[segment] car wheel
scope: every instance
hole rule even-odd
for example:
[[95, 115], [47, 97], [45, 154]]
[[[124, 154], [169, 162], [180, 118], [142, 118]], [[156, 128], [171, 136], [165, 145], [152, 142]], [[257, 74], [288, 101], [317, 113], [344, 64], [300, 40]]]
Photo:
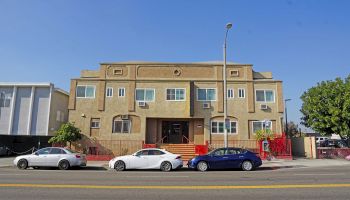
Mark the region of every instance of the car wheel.
[[125, 163], [123, 161], [119, 160], [117, 161], [116, 162], [114, 166], [114, 169], [117, 171], [124, 171], [125, 169]]
[[28, 161], [25, 159], [20, 159], [17, 163], [18, 170], [19, 169], [23, 170], [26, 169], [28, 166]]
[[67, 160], [63, 160], [59, 162], [58, 167], [60, 170], [65, 170], [69, 169], [70, 165], [68, 161]]
[[253, 165], [251, 161], [246, 160], [246, 161], [243, 162], [241, 167], [243, 171], [249, 171], [253, 170]]
[[198, 170], [203, 172], [208, 170], [208, 165], [205, 161], [201, 161], [197, 164], [197, 168], [196, 166], [197, 170]]
[[166, 172], [171, 171], [172, 167], [171, 163], [167, 161], [163, 161], [165, 162], [162, 162], [160, 167], [161, 171], [165, 171]]

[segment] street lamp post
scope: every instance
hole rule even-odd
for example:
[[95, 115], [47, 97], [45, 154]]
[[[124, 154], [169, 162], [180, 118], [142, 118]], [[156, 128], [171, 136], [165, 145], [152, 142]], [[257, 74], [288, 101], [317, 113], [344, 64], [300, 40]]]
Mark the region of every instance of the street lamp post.
[[286, 99], [284, 100], [285, 102], [285, 106], [284, 104], [285, 108], [285, 132], [288, 138], [288, 126], [287, 122], [288, 124], [287, 113], [287, 101], [290, 101], [292, 99]]
[[229, 30], [232, 26], [232, 23], [227, 23], [226, 26], [226, 30], [224, 43], [223, 47], [224, 61], [223, 71], [224, 89], [223, 93], [224, 97], [224, 146], [227, 147], [228, 147], [228, 133], [227, 129], [229, 128], [229, 122], [227, 122], [227, 90], [226, 73], [226, 47], [227, 35]]

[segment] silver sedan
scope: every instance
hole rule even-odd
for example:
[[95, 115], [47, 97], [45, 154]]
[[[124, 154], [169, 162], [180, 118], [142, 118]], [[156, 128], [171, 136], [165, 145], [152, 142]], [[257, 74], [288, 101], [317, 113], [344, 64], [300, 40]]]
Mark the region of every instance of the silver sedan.
[[46, 148], [40, 149], [32, 154], [28, 155], [24, 155], [16, 157], [13, 163], [20, 169], [25, 169], [29, 167], [34, 167], [32, 168], [41, 167], [58, 167], [59, 169], [66, 170], [74, 166], [86, 166], [87, 162], [86, 157], [84, 154], [77, 153], [69, 149], [57, 147], [50, 147]]

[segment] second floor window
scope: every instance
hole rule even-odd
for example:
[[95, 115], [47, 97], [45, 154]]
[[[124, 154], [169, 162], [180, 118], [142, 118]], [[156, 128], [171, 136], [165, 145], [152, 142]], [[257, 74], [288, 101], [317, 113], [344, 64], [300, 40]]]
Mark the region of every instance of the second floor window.
[[197, 89], [197, 101], [216, 101], [216, 89], [209, 88], [211, 89], [206, 88], [204, 89]]
[[95, 86], [88, 85], [84, 86], [78, 85], [76, 89], [76, 97], [81, 98], [94, 98], [95, 96]]
[[234, 90], [232, 89], [228, 89], [227, 92], [227, 98], [234, 98]]
[[118, 91], [118, 96], [121, 97], [125, 97], [125, 88], [119, 88]]
[[109, 87], [108, 87], [106, 91], [106, 96], [109, 97], [113, 97], [113, 88]]
[[184, 101], [185, 99], [185, 89], [167, 89], [166, 92], [167, 92], [166, 97], [167, 100], [174, 101]]
[[136, 89], [136, 101], [146, 101], [144, 102], [154, 101], [155, 97], [155, 90], [153, 89]]
[[239, 88], [238, 91], [238, 97], [241, 98], [245, 98], [245, 89], [241, 88]]
[[274, 92], [273, 90], [256, 90], [256, 101], [259, 102], [266, 102], [273, 103], [275, 101]]

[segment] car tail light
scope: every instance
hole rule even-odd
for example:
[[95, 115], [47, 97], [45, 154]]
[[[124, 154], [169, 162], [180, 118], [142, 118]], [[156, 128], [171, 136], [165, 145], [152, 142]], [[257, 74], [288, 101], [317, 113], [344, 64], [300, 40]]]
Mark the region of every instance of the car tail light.
[[174, 159], [181, 159], [181, 156], [178, 156]]
[[81, 158], [81, 155], [78, 155], [77, 153], [76, 158]]

